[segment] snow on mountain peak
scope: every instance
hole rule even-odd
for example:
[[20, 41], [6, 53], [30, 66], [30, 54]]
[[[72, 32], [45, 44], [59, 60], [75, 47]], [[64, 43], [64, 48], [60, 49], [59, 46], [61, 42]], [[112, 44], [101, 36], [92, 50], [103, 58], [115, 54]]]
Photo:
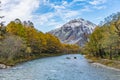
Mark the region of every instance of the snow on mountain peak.
[[96, 26], [96, 25], [89, 21], [85, 20], [81, 18], [77, 19], [72, 20], [65, 24], [60, 28], [53, 30], [48, 33], [50, 33], [58, 37], [61, 41], [61, 42], [71, 44], [77, 44], [81, 46], [83, 46], [88, 39], [88, 35], [91, 34]]

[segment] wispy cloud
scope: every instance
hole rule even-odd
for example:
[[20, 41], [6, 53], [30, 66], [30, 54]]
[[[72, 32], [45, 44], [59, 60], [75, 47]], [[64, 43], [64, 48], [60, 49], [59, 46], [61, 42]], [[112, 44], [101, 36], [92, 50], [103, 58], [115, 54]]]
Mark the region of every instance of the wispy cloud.
[[83, 12], [88, 12], [92, 11], [89, 6], [84, 6], [84, 8], [80, 10]]
[[100, 10], [101, 9], [106, 9], [106, 6], [94, 6], [93, 8]]
[[[59, 26], [60, 27], [61, 27], [60, 25], [65, 22], [71, 19], [77, 18], [83, 13], [81, 12], [86, 12], [86, 11], [88, 12], [92, 10], [88, 7], [90, 6], [80, 5], [78, 6], [81, 6], [80, 9], [75, 10], [70, 8], [75, 5], [76, 5], [77, 2], [83, 2], [87, 0], [74, 0], [70, 2], [68, 2], [64, 0], [60, 2], [58, 3], [60, 4], [56, 4], [59, 2], [50, 2], [50, 0], [3, 0], [2, 3], [4, 7], [3, 6], [3, 11], [0, 13], [5, 16], [6, 16], [5, 19], [6, 22], [8, 22], [17, 18], [20, 18], [22, 20], [29, 20], [33, 21], [38, 29], [44, 26], [55, 27], [55, 28]], [[49, 12], [42, 14], [39, 12], [39, 14], [35, 14], [34, 12], [39, 9], [41, 9], [42, 6], [47, 6], [52, 9], [54, 10], [51, 12]], [[97, 8], [96, 6], [95, 8]], [[58, 21], [59, 19], [59, 23]]]
[[[5, 16], [5, 19], [6, 23], [17, 18], [20, 18], [22, 20], [29, 20], [33, 21], [36, 27], [40, 30], [44, 28], [43, 32], [49, 31], [45, 29], [47, 28], [52, 29], [57, 27], [61, 27], [61, 25], [69, 20], [76, 18], [82, 17], [81, 16], [82, 14], [87, 12], [88, 14], [89, 12], [91, 13], [95, 10], [101, 10], [106, 9], [106, 6], [104, 4], [108, 1], [106, 0], [71, 0], [73, 1], [65, 0], [61, 0], [63, 1], [57, 0], [2, 0], [2, 6], [3, 10], [0, 13], [0, 14]], [[43, 8], [45, 7], [46, 9]], [[41, 12], [42, 11], [44, 12]]]
[[92, 5], [97, 5], [105, 3], [107, 0], [95, 0], [88, 2]]
[[[80, 1], [82, 2], [86, 0], [73, 0], [73, 1], [68, 3], [67, 1], [62, 1], [61, 4], [58, 5], [54, 3], [50, 3], [50, 1], [44, 1], [44, 5], [45, 4], [50, 7], [54, 9], [54, 11], [52, 12], [50, 12], [40, 15], [39, 18], [41, 22], [42, 23], [40, 23], [42, 27], [45, 23], [47, 23], [47, 26], [50, 26], [53, 25], [51, 26], [56, 28], [57, 27], [58, 29], [58, 26], [61, 27], [61, 26], [58, 25], [61, 25], [61, 23], [63, 23], [75, 18], [77, 18], [83, 13], [81, 12], [91, 11], [89, 7], [87, 6], [86, 6], [82, 8], [82, 7], [79, 9], [75, 10], [71, 9], [71, 6], [76, 5], [73, 3]], [[49, 20], [49, 23], [46, 22], [48, 22]], [[57, 17], [57, 21], [56, 19]], [[58, 21], [59, 19], [59, 23]]]

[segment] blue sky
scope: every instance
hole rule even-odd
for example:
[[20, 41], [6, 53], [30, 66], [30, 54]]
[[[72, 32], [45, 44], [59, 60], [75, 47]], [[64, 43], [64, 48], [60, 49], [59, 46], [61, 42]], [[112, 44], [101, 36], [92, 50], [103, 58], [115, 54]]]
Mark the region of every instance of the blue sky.
[[21, 19], [22, 21], [27, 20], [31, 20], [34, 24], [37, 29], [44, 32], [50, 31], [50, 30], [61, 27], [63, 24], [73, 19], [78, 18], [82, 18], [90, 21], [96, 24], [100, 24], [98, 23], [103, 20], [106, 17], [113, 13], [119, 12], [120, 10], [120, 0], [1, 0], [2, 2], [2, 8], [1, 15], [5, 15], [4, 21], [5, 20], [7, 24], [8, 22], [17, 18]]

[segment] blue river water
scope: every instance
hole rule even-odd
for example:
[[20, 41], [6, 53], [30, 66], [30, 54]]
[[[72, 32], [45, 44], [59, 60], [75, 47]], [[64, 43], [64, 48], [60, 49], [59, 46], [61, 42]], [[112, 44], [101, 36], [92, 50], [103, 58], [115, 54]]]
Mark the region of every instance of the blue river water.
[[[51, 57], [39, 59], [34, 60], [20, 64], [8, 69], [1, 69], [0, 72], [0, 80], [120, 80], [120, 71], [110, 70], [112, 69], [105, 69], [107, 68], [93, 66], [93, 65], [87, 62], [87, 61], [82, 55], [78, 54], [71, 54], [69, 55], [64, 55], [55, 57]], [[74, 57], [77, 57], [77, 59], [74, 59]], [[69, 59], [66, 58], [69, 57]]]

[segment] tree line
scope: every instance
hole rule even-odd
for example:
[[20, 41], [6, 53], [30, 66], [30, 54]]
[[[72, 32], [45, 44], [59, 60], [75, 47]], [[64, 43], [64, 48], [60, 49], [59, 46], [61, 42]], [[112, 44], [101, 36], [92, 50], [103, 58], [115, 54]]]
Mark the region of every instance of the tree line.
[[84, 53], [88, 55], [96, 57], [105, 58], [111, 59], [120, 60], [120, 13], [116, 14], [115, 14], [109, 22], [108, 21], [101, 26], [97, 26], [94, 31], [89, 37], [89, 40], [83, 48], [82, 52], [83, 50], [83, 54]]
[[59, 39], [56, 37], [48, 33], [44, 33], [35, 29], [33, 23], [29, 21], [25, 23], [20, 21], [19, 19], [14, 20], [16, 21], [12, 21], [6, 26], [1, 26], [0, 29], [0, 61], [1, 63], [5, 61], [5, 62], [9, 63], [7, 62], [12, 62], [16, 61], [20, 62], [23, 58], [23, 60], [26, 59], [31, 59], [33, 57], [37, 57], [41, 55], [42, 54], [48, 54], [50, 55], [62, 53], [74, 53], [79, 52], [80, 48], [79, 46], [75, 45], [65, 44], [61, 43]]

